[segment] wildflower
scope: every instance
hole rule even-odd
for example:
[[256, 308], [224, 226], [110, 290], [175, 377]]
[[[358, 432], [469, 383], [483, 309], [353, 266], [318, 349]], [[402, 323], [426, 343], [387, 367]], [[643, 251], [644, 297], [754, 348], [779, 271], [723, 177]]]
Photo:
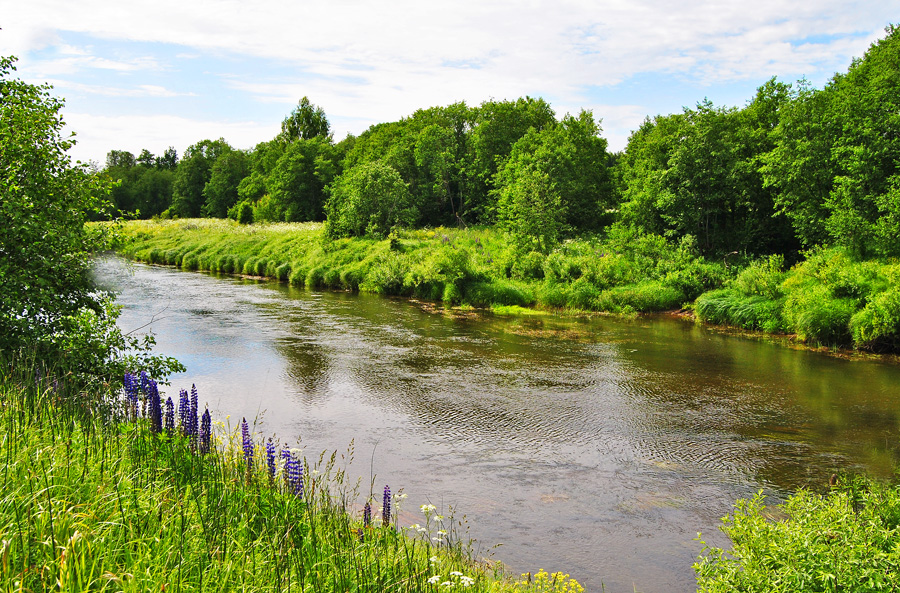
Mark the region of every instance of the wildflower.
[[129, 409], [129, 411], [134, 419], [137, 415], [137, 407], [139, 396], [140, 385], [137, 377], [131, 373], [127, 372], [124, 375], [124, 389]]
[[440, 584], [441, 587], [452, 587], [453, 585], [454, 584], [450, 581], [445, 581]]
[[451, 576], [455, 576], [459, 577], [463, 576], [463, 573], [459, 571], [453, 571], [449, 573]]
[[165, 418], [164, 427], [167, 434], [171, 435], [174, 430], [174, 404], [171, 398], [172, 397], [168, 397], [165, 404]]
[[415, 524], [410, 525], [408, 529], [413, 530], [417, 530], [417, 531], [422, 527], [417, 523], [413, 523]]
[[443, 530], [438, 530], [437, 533], [438, 536], [443, 537], [447, 535], [447, 531]]
[[390, 489], [387, 484], [384, 489], [383, 500], [382, 513], [382, 517], [383, 525], [386, 526], [390, 524], [391, 514], [391, 493]]
[[292, 492], [301, 497], [303, 496], [303, 471], [302, 466], [289, 450], [285, 448], [282, 451], [282, 457], [284, 464], [284, 472], [285, 480], [288, 491]]
[[149, 411], [151, 423], [151, 432], [159, 434], [162, 430], [162, 411], [159, 392], [157, 383], [153, 380], [149, 378], [148, 382], [149, 406]]
[[429, 560], [430, 563], [435, 564], [440, 563], [440, 559], [436, 556], [432, 556]]
[[186, 390], [181, 389], [179, 395], [179, 403], [178, 407], [179, 417], [179, 423], [183, 435], [187, 436], [189, 433], [188, 415], [189, 409], [189, 405], [188, 394]]
[[242, 447], [249, 471], [252, 466], [254, 447], [251, 439], [248, 425], [246, 419], [243, 417], [241, 426], [242, 432]]
[[423, 504], [420, 508], [423, 513], [427, 515], [436, 510], [435, 506], [431, 504]]
[[431, 584], [435, 584], [439, 582], [441, 577], [440, 575], [435, 575], [427, 579], [427, 583]]
[[201, 420], [201, 428], [199, 436], [200, 445], [199, 447], [201, 455], [209, 452], [210, 447], [211, 425], [211, 418], [208, 409], [206, 409]]
[[371, 523], [371, 519], [372, 513], [371, 504], [367, 501], [364, 506], [363, 513], [363, 517], [364, 527], [370, 527]]
[[192, 384], [190, 400], [190, 405], [188, 413], [188, 420], [190, 427], [191, 445], [195, 447], [198, 434], [198, 395], [196, 385]]
[[265, 443], [266, 449], [267, 466], [268, 468], [270, 479], [274, 481], [276, 467], [275, 464], [275, 455], [276, 449], [274, 444], [270, 441]]
[[462, 575], [459, 579], [461, 584], [465, 587], [469, 587], [474, 583], [474, 579], [473, 578], [468, 576]]

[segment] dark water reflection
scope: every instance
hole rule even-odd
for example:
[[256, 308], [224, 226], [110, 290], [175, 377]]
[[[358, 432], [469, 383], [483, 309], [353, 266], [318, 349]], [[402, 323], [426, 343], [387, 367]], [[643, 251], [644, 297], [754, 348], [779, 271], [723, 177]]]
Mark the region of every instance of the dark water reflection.
[[346, 447], [354, 439], [358, 457], [353, 469], [367, 483], [372, 461], [377, 487], [405, 488], [410, 523], [419, 504], [452, 505], [468, 516], [472, 536], [486, 547], [502, 544], [493, 554], [517, 572], [542, 568], [569, 572], [591, 590], [626, 591], [691, 591], [696, 587], [691, 565], [699, 552], [698, 531], [711, 543], [726, 544], [716, 527], [735, 499], [763, 488], [776, 498], [800, 486], [821, 488], [834, 470], [863, 470], [887, 476], [897, 460], [900, 367], [890, 361], [850, 361], [753, 340], [724, 336], [679, 320], [625, 321], [605, 319], [454, 317], [428, 313], [410, 303], [362, 295], [306, 292], [282, 285], [134, 265], [132, 276], [119, 259], [98, 262], [98, 277], [121, 290], [122, 326], [130, 330], [151, 321], [160, 351], [178, 357], [189, 371], [173, 378], [172, 391], [194, 384], [220, 418], [259, 417], [258, 431], [291, 442], [301, 441], [307, 455]]

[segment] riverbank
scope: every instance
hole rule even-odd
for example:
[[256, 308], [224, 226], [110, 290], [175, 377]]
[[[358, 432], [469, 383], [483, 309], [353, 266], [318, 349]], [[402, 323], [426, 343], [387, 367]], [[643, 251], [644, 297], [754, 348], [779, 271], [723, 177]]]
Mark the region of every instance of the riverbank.
[[177, 405], [164, 401], [156, 384], [143, 377], [126, 378], [125, 390], [83, 392], [43, 369], [23, 364], [0, 365], [0, 452], [5, 460], [0, 501], [0, 536], [2, 540], [2, 590], [121, 591], [173, 590], [186, 591], [335, 591], [434, 591], [443, 586], [478, 591], [581, 591], [580, 586], [566, 576], [541, 572], [519, 583], [506, 576], [500, 567], [478, 560], [456, 529], [461, 525], [451, 517], [440, 517], [434, 507], [421, 508], [421, 525], [400, 526], [397, 513], [404, 497], [384, 486], [357, 503], [359, 486], [350, 483], [343, 470], [347, 455], [325, 454], [308, 460], [286, 446], [252, 433], [244, 422], [242, 435], [198, 414], [198, 394], [183, 392]]
[[112, 245], [119, 253], [139, 261], [199, 270], [278, 279], [299, 287], [338, 289], [408, 297], [434, 302], [506, 310], [510, 307], [599, 312], [625, 315], [687, 309], [700, 321], [775, 334], [795, 334], [798, 341], [811, 346], [847, 347], [876, 352], [900, 351], [900, 264], [894, 261], [859, 261], [841, 249], [813, 249], [804, 260], [788, 270], [781, 255], [747, 262], [733, 257], [719, 262], [698, 256], [690, 239], [673, 244], [658, 236], [620, 230], [618, 235], [569, 240], [547, 255], [536, 252], [519, 254], [503, 234], [492, 228], [403, 230], [382, 241], [369, 238], [325, 239], [321, 223], [245, 225], [218, 219], [129, 221], [118, 226]]

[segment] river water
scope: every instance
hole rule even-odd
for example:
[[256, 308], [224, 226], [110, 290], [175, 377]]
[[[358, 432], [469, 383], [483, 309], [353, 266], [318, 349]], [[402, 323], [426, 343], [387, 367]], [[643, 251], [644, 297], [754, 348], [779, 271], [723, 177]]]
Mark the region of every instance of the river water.
[[546, 316], [508, 318], [484, 314], [438, 314], [419, 304], [373, 296], [299, 290], [283, 284], [152, 267], [109, 258], [97, 261], [95, 274], [103, 285], [117, 289], [123, 329], [154, 332], [159, 352], [178, 358], [189, 370], [172, 378], [171, 394], [194, 383], [215, 417], [235, 426], [243, 416], [255, 420], [257, 433], [303, 449], [308, 458], [355, 443], [355, 461], [351, 468], [367, 492], [373, 471], [376, 494], [387, 484], [408, 494], [401, 523], [422, 522], [417, 510], [424, 502], [455, 509], [483, 554], [506, 564], [514, 573], [544, 569], [569, 573], [591, 591], [689, 592], [697, 588], [691, 565], [702, 549], [696, 534], [712, 545], [729, 544], [717, 528], [735, 500], [763, 489], [775, 503], [799, 486], [822, 490], [834, 471], [864, 471], [885, 477], [899, 460], [900, 366], [891, 360], [842, 358], [724, 334], [676, 319], [629, 320]]

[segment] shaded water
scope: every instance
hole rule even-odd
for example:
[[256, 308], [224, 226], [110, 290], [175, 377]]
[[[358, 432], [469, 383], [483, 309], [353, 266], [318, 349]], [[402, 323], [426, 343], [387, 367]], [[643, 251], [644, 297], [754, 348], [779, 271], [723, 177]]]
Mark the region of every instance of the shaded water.
[[413, 513], [425, 501], [466, 514], [472, 538], [517, 573], [541, 568], [566, 571], [591, 590], [663, 592], [693, 591], [696, 585], [691, 565], [700, 551], [698, 530], [710, 544], [727, 545], [717, 527], [735, 499], [763, 489], [775, 499], [802, 485], [821, 489], [835, 470], [863, 470], [887, 476], [897, 459], [900, 406], [900, 366], [890, 361], [841, 359], [755, 340], [725, 336], [679, 320], [622, 321], [613, 319], [458, 317], [429, 313], [412, 303], [364, 295], [308, 292], [281, 285], [134, 264], [132, 273], [120, 259], [110, 258], [96, 264], [99, 280], [120, 290], [121, 326], [128, 331], [150, 323], [160, 351], [183, 361], [189, 371], [172, 379], [171, 393], [194, 383], [218, 419], [258, 418], [257, 431], [296, 444], [298, 437], [307, 456], [346, 447], [353, 439], [357, 456], [353, 469], [368, 490], [371, 463], [377, 492], [387, 483], [408, 493], [404, 524], [422, 520]]

